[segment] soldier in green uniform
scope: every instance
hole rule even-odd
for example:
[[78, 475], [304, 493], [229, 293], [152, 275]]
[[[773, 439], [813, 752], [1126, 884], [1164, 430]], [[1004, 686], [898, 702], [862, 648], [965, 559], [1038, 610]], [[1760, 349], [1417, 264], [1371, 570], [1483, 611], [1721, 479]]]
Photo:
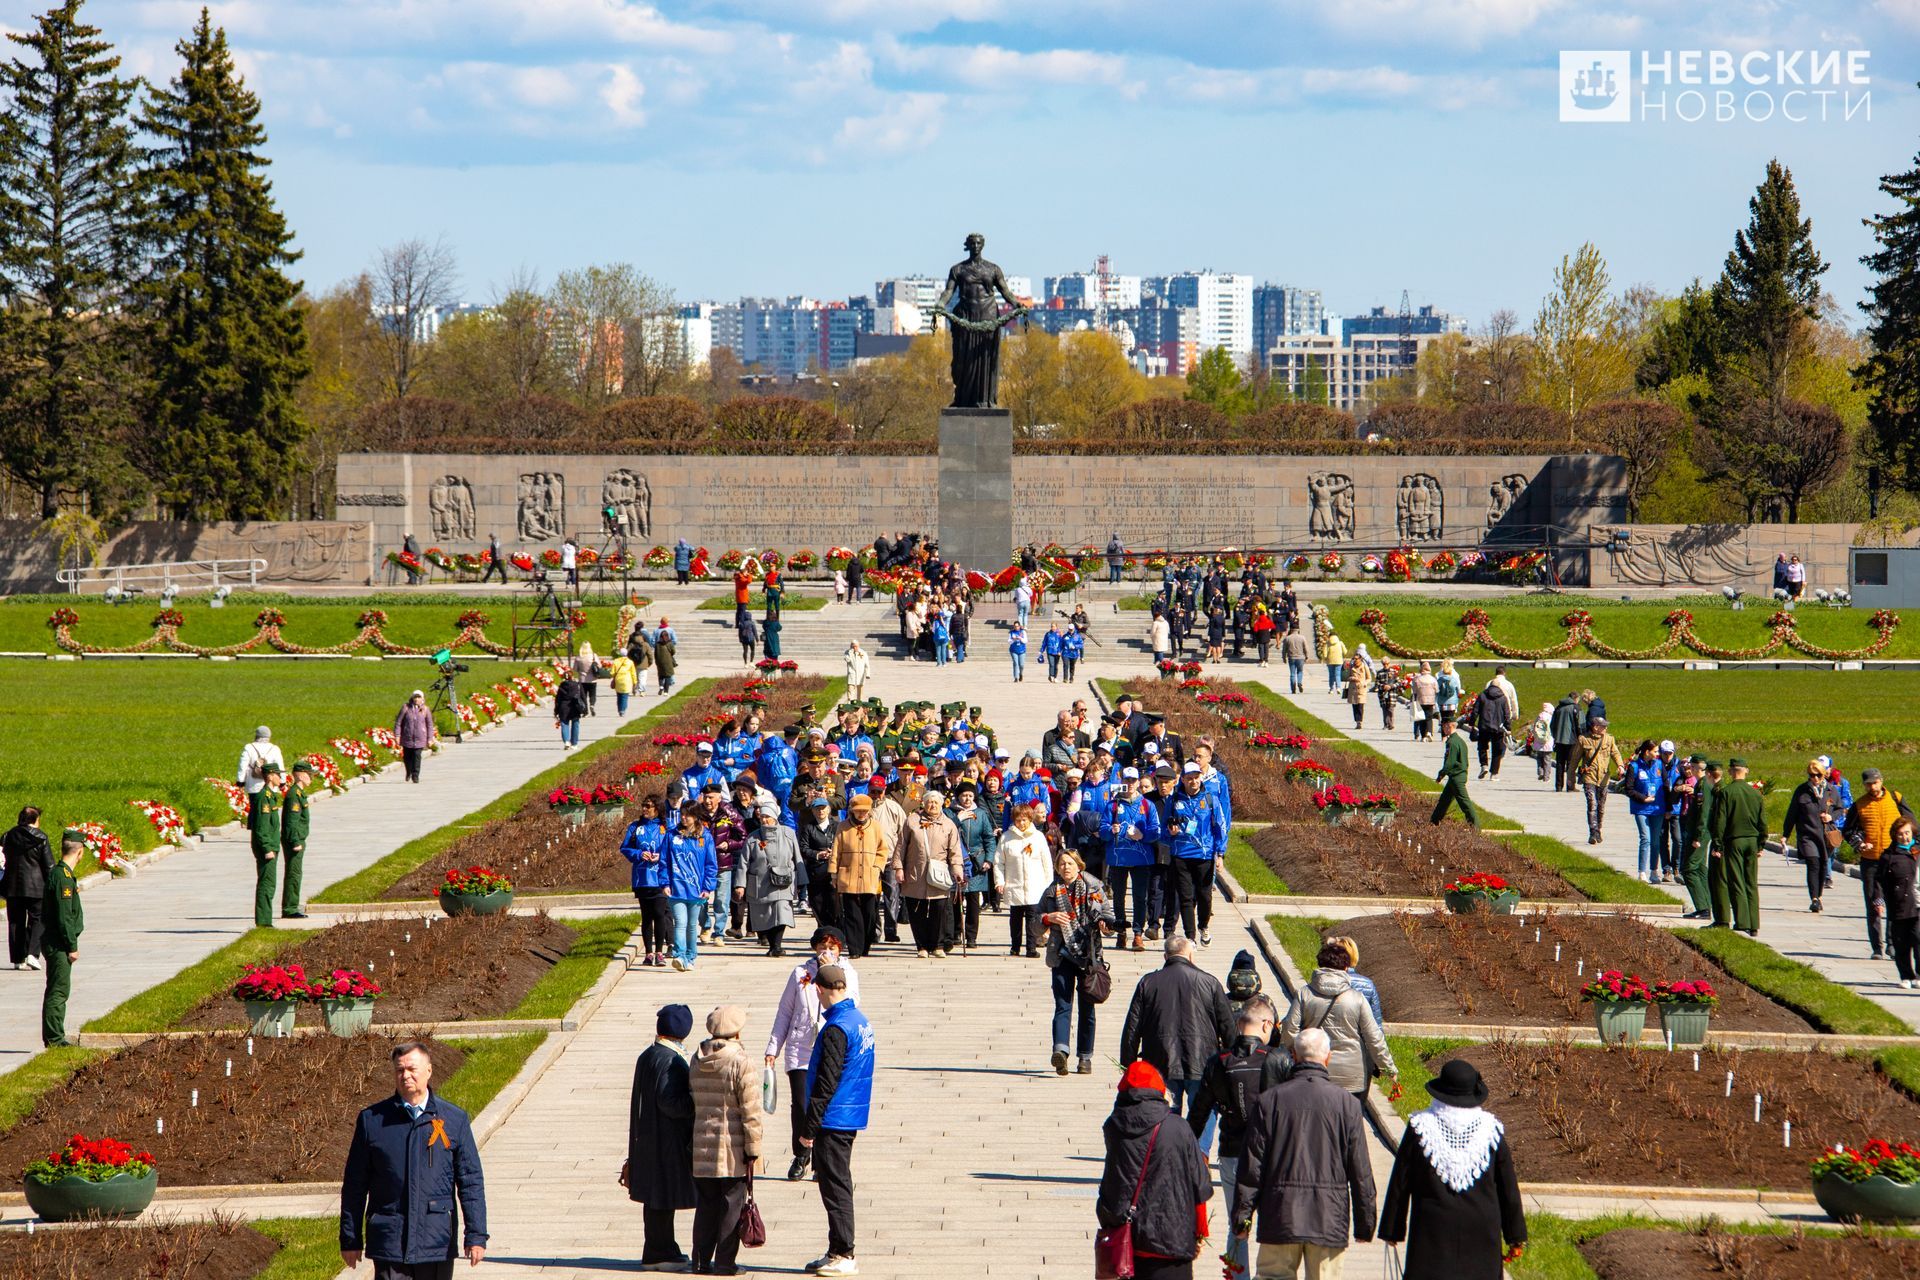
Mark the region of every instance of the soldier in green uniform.
[[303, 919], [306, 915], [302, 909], [302, 875], [303, 857], [310, 830], [310, 802], [304, 788], [312, 781], [313, 768], [306, 760], [299, 760], [292, 767], [292, 783], [288, 788], [281, 812], [281, 859], [282, 863], [281, 912], [285, 919]]
[[1713, 858], [1723, 862], [1723, 877], [1734, 929], [1758, 936], [1758, 853], [1767, 831], [1762, 793], [1746, 781], [1747, 764], [1738, 757], [1729, 761], [1731, 775], [1727, 784], [1716, 792]]
[[[1708, 764], [1696, 754], [1687, 763], [1687, 776], [1684, 787], [1689, 793], [1681, 819], [1683, 881], [1687, 888], [1692, 908], [1685, 919], [1705, 919], [1712, 913], [1714, 873], [1710, 870], [1712, 841], [1712, 817], [1714, 805], [1714, 784], [1708, 776]], [[1718, 899], [1724, 903], [1725, 893], [1723, 884]]]
[[79, 959], [78, 942], [84, 927], [84, 915], [75, 868], [86, 848], [80, 831], [69, 828], [62, 833], [61, 851], [48, 880], [43, 909], [46, 982], [42, 1013], [42, 1042], [47, 1047], [69, 1045], [64, 1032], [64, 1021], [70, 989], [72, 966]]
[[1457, 717], [1453, 712], [1442, 716], [1442, 731], [1445, 741], [1443, 765], [1435, 777], [1444, 783], [1430, 821], [1435, 826], [1442, 821], [1450, 805], [1457, 804], [1463, 816], [1473, 827], [1478, 828], [1478, 813], [1467, 794], [1466, 787], [1469, 764], [1469, 753], [1466, 737], [1458, 731]]
[[273, 922], [272, 912], [277, 868], [282, 846], [282, 798], [277, 788], [282, 767], [276, 762], [270, 761], [262, 768], [265, 785], [251, 796], [248, 819], [252, 852], [256, 862], [255, 920], [258, 927], [270, 927]]

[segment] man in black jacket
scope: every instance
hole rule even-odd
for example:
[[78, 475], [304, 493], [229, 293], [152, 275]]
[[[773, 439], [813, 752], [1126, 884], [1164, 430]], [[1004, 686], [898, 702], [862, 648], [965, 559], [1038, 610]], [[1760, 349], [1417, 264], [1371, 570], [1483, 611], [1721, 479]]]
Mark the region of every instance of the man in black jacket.
[[1294, 1037], [1292, 1076], [1257, 1101], [1245, 1132], [1245, 1147], [1231, 1192], [1230, 1221], [1238, 1233], [1250, 1231], [1257, 1209], [1260, 1274], [1293, 1275], [1303, 1265], [1314, 1276], [1346, 1250], [1352, 1223], [1352, 1238], [1364, 1243], [1372, 1239], [1375, 1205], [1366, 1120], [1358, 1099], [1327, 1076], [1330, 1042], [1325, 1030], [1307, 1027]]
[[38, 969], [42, 968], [43, 904], [51, 874], [53, 857], [49, 840], [39, 826], [40, 808], [28, 805], [20, 811], [18, 824], [0, 837], [0, 855], [4, 855], [4, 873], [0, 875], [0, 892], [7, 900], [9, 959], [15, 969]]
[[688, 1260], [676, 1241], [674, 1212], [696, 1207], [691, 1163], [694, 1107], [688, 1066], [680, 1052], [693, 1023], [691, 1012], [685, 1004], [670, 1004], [657, 1011], [655, 1042], [637, 1058], [631, 1095], [628, 1154], [618, 1179], [633, 1201], [643, 1205], [643, 1248], [640, 1264], [643, 1269], [665, 1269], [664, 1264], [685, 1264]]
[[1143, 977], [1136, 987], [1123, 1027], [1121, 1046], [1122, 1066], [1143, 1059], [1152, 1064], [1166, 1081], [1174, 1114], [1183, 1115], [1197, 1100], [1208, 1061], [1233, 1039], [1233, 1021], [1230, 1003], [1221, 982], [1192, 963], [1193, 939], [1182, 936], [1166, 940], [1164, 967]]
[[[1218, 1114], [1220, 1184], [1226, 1197], [1233, 1196], [1239, 1163], [1244, 1149], [1246, 1126], [1258, 1098], [1287, 1078], [1289, 1060], [1268, 1047], [1277, 1017], [1273, 1003], [1263, 995], [1253, 995], [1235, 1016], [1237, 1036], [1232, 1045], [1212, 1058], [1205, 1069], [1200, 1095], [1187, 1118], [1197, 1141], [1202, 1138], [1208, 1121]], [[1229, 1218], [1228, 1260], [1243, 1271], [1247, 1266], [1245, 1236], [1233, 1230], [1233, 1220]]]
[[1554, 745], [1555, 773], [1555, 792], [1571, 792], [1577, 789], [1578, 782], [1571, 767], [1572, 755], [1582, 729], [1582, 718], [1578, 693], [1570, 691], [1555, 707], [1550, 724], [1551, 734]]
[[1513, 722], [1514, 709], [1497, 680], [1490, 680], [1475, 700], [1472, 712], [1480, 768], [1478, 778], [1498, 777], [1501, 763], [1507, 748], [1508, 732]]

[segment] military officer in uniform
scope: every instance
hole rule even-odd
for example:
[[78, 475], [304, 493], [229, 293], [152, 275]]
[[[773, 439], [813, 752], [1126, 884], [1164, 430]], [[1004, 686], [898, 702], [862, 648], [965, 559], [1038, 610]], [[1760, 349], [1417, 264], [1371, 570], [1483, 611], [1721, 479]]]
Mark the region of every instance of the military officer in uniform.
[[284, 919], [304, 919], [306, 914], [302, 909], [302, 877], [303, 857], [310, 830], [310, 801], [305, 789], [313, 779], [313, 766], [305, 760], [298, 760], [292, 767], [292, 783], [288, 788], [281, 812], [281, 849], [282, 859], [281, 912]]
[[1458, 804], [1463, 817], [1474, 827], [1478, 828], [1478, 814], [1466, 791], [1469, 757], [1466, 737], [1458, 732], [1458, 721], [1456, 713], [1448, 712], [1442, 716], [1441, 725], [1445, 743], [1442, 767], [1435, 776], [1444, 784], [1431, 817], [1431, 824], [1436, 825], [1442, 821], [1450, 804]]
[[256, 862], [256, 886], [254, 907], [256, 926], [271, 927], [276, 874], [282, 847], [282, 807], [284, 802], [279, 790], [281, 767], [277, 762], [268, 761], [263, 768], [264, 786], [251, 796], [247, 823], [250, 833], [252, 852]]
[[1724, 925], [1728, 918], [1726, 888], [1719, 862], [1711, 858], [1716, 786], [1711, 775], [1719, 766], [1696, 755], [1689, 763], [1691, 794], [1681, 818], [1684, 876], [1692, 909], [1683, 919], [1705, 919], [1710, 915]]
[[1713, 817], [1715, 842], [1710, 856], [1724, 863], [1722, 872], [1734, 929], [1758, 936], [1758, 854], [1767, 831], [1763, 797], [1758, 789], [1748, 782], [1746, 761], [1736, 758], [1729, 761], [1730, 776], [1727, 784], [1716, 791]]
[[42, 1041], [46, 1047], [69, 1045], [64, 1033], [64, 1022], [70, 987], [72, 964], [79, 959], [78, 942], [84, 927], [84, 915], [75, 869], [86, 847], [81, 831], [69, 828], [62, 833], [61, 851], [48, 880], [43, 912], [46, 983], [42, 1014]]

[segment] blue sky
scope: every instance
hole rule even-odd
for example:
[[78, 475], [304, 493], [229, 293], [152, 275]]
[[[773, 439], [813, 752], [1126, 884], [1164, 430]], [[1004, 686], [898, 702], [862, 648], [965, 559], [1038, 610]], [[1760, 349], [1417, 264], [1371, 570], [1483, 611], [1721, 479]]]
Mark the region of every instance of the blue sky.
[[[973, 228], [1007, 272], [1037, 277], [1087, 267], [1103, 251], [1127, 274], [1210, 267], [1323, 289], [1329, 309], [1349, 314], [1411, 295], [1480, 321], [1503, 305], [1530, 320], [1559, 256], [1593, 239], [1622, 285], [1643, 280], [1668, 291], [1717, 272], [1769, 156], [1793, 170], [1836, 296], [1850, 312], [1865, 286], [1863, 217], [1884, 207], [1874, 184], [1920, 149], [1920, 0], [1839, 3], [1499, 0], [762, 0], [235, 0], [211, 5], [266, 106], [276, 189], [298, 233], [307, 283], [318, 289], [364, 268], [382, 243], [443, 235], [459, 254], [465, 296], [483, 301], [513, 273], [628, 260], [687, 298], [866, 292], [877, 277], [943, 271]], [[1870, 49], [1872, 120], [1820, 123], [1561, 125], [1557, 116], [1560, 49]], [[142, 75], [164, 77], [199, 5], [171, 0], [91, 0], [86, 9]]]

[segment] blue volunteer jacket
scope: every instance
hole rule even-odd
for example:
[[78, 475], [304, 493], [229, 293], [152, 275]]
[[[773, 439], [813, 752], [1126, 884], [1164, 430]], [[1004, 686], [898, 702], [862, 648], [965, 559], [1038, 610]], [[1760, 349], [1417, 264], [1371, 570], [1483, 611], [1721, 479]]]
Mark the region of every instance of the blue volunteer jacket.
[[[631, 887], [636, 892], [644, 888], [662, 888], [667, 886], [669, 870], [665, 847], [671, 837], [663, 823], [657, 820], [637, 820], [627, 827], [619, 851], [631, 864]], [[655, 860], [647, 861], [643, 858], [648, 854], [655, 854]]]
[[714, 765], [724, 776], [724, 780], [729, 783], [744, 769], [752, 763], [757, 744], [750, 736], [735, 733], [714, 741]]
[[675, 833], [669, 836], [664, 847], [664, 855], [668, 868], [665, 884], [670, 899], [693, 900], [703, 898], [710, 894], [718, 882], [717, 852], [710, 832], [702, 830], [697, 836], [685, 836]]
[[1629, 801], [1630, 813], [1637, 816], [1662, 814], [1664, 809], [1665, 773], [1658, 760], [1644, 761], [1637, 756], [1628, 761], [1623, 781]]
[[1083, 635], [1076, 629], [1070, 629], [1061, 636], [1061, 652], [1063, 656], [1078, 661], [1084, 655], [1085, 641]]
[[1190, 796], [1182, 787], [1170, 798], [1168, 804], [1170, 826], [1178, 825], [1179, 830], [1169, 832], [1172, 856], [1177, 859], [1199, 860], [1224, 855], [1227, 841], [1226, 829], [1218, 803], [1205, 789]]
[[772, 791], [785, 804], [797, 775], [798, 756], [796, 751], [786, 743], [782, 735], [768, 734], [761, 745], [753, 763], [756, 775], [763, 786]]
[[868, 1124], [875, 1060], [876, 1038], [870, 1023], [851, 1000], [842, 1000], [824, 1012], [820, 1034], [816, 1034], [806, 1080], [807, 1095], [811, 1097], [820, 1066], [824, 1034], [826, 1028], [839, 1028], [846, 1037], [846, 1050], [840, 1073], [818, 1128], [842, 1131], [861, 1131]]
[[672, 803], [675, 817], [681, 805], [697, 799], [707, 782], [714, 782], [726, 787], [730, 780], [722, 770], [712, 765], [702, 766], [697, 763], [683, 770], [676, 781], [681, 793]]
[[1041, 644], [1041, 653], [1046, 656], [1059, 656], [1063, 650], [1063, 639], [1060, 633], [1050, 629], [1043, 637]]
[[837, 746], [842, 759], [851, 760], [857, 758], [860, 746], [865, 746], [870, 749], [874, 749], [875, 745], [872, 738], [865, 733], [855, 732], [850, 734], [837, 732], [829, 737], [830, 744]]
[[1225, 773], [1214, 767], [1209, 773], [1203, 776], [1202, 791], [1212, 795], [1220, 806], [1223, 824], [1230, 831], [1232, 823], [1232, 803], [1230, 781]]
[[[1101, 834], [1108, 842], [1107, 864], [1109, 868], [1122, 867], [1153, 866], [1156, 860], [1156, 845], [1162, 832], [1158, 809], [1151, 799], [1143, 796], [1129, 800], [1121, 795], [1111, 801], [1101, 827]], [[1141, 834], [1138, 840], [1126, 833], [1129, 826], [1137, 827]]]
[[1016, 628], [1010, 633], [1009, 642], [1009, 652], [1015, 654], [1025, 654], [1028, 648], [1024, 629]]
[[[482, 1166], [466, 1112], [430, 1092], [420, 1118], [410, 1117], [396, 1094], [359, 1112], [341, 1186], [340, 1249], [362, 1251], [371, 1260], [412, 1264], [452, 1260], [466, 1247], [488, 1243]], [[456, 1233], [459, 1218], [464, 1218], [464, 1233]]]
[[1036, 776], [1030, 779], [1023, 780], [1017, 776], [1007, 784], [1006, 792], [1007, 802], [1003, 809], [1001, 826], [1003, 831], [1011, 827], [1013, 808], [1021, 804], [1034, 805], [1042, 815], [1037, 825], [1044, 825], [1045, 817], [1051, 810], [1051, 800], [1052, 790], [1047, 781]]

